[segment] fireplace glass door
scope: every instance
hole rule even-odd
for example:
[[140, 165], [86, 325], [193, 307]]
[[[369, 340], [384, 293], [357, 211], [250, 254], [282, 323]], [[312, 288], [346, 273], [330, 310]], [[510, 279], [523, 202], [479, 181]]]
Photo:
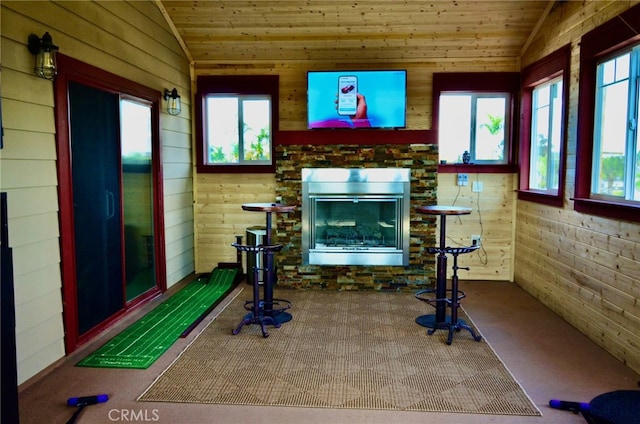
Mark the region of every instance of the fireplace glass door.
[[398, 249], [398, 198], [377, 198], [368, 196], [364, 198], [355, 197], [335, 198], [315, 198], [315, 215], [313, 233], [313, 240], [316, 248], [340, 250], [361, 249]]

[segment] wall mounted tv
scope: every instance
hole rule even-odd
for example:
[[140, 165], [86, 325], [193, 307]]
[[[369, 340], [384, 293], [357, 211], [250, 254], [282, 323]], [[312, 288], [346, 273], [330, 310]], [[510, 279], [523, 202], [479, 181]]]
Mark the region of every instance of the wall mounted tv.
[[404, 128], [406, 124], [406, 70], [370, 70], [348, 71], [307, 71], [307, 99], [308, 129], [329, 128]]

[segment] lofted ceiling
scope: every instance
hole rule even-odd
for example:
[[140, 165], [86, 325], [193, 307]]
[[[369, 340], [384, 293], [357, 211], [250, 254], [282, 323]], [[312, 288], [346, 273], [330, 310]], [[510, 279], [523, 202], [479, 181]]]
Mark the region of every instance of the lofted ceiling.
[[394, 62], [484, 58], [519, 58], [526, 48], [555, 2], [546, 0], [407, 0], [403, 1], [381, 0], [336, 1], [332, 0], [279, 1], [259, 0], [155, 0], [178, 35], [189, 58], [196, 63], [250, 63], [260, 61], [302, 61]]

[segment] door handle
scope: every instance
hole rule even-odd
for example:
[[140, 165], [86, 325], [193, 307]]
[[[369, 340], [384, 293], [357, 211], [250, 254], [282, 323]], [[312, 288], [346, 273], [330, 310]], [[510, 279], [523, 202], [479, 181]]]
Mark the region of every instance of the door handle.
[[114, 196], [113, 192], [112, 192], [108, 190], [105, 191], [106, 209], [106, 219], [111, 219], [115, 215], [115, 211]]

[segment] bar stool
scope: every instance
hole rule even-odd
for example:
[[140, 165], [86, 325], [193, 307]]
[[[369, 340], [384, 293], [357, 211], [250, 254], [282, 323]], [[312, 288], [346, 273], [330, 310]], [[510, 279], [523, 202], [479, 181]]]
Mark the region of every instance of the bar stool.
[[[270, 306], [273, 301], [273, 294], [275, 282], [275, 267], [273, 259], [273, 252], [264, 252], [264, 268], [270, 270], [270, 278], [264, 278], [264, 288], [263, 286], [265, 305], [265, 310], [264, 314], [273, 318], [279, 324], [287, 322], [292, 319], [292, 315], [287, 312], [276, 313], [270, 310]], [[264, 212], [266, 216], [266, 231], [264, 245], [268, 246], [272, 245], [272, 213], [287, 213], [292, 212], [296, 209], [296, 205], [289, 205], [278, 203], [247, 203], [242, 205], [242, 209], [246, 211], [257, 212]]]
[[[458, 255], [472, 252], [478, 249], [478, 245], [466, 247], [444, 247], [446, 248], [431, 247], [426, 250], [432, 254], [449, 254], [453, 256], [453, 272], [451, 289], [445, 290], [445, 293], [449, 293], [449, 297], [437, 298], [430, 298], [425, 296], [434, 293], [436, 289], [428, 289], [419, 291], [414, 295], [417, 299], [427, 303], [432, 306], [436, 307], [442, 302], [451, 309], [451, 315], [446, 317], [444, 325], [433, 326], [427, 331], [430, 336], [438, 329], [448, 329], [447, 345], [452, 345], [454, 332], [458, 332], [463, 329], [468, 330], [475, 341], [480, 341], [482, 337], [476, 334], [474, 330], [462, 319], [458, 318], [458, 309], [460, 306], [460, 300], [466, 297], [465, 293], [458, 289], [458, 277], [457, 273], [458, 269], [462, 269], [469, 270], [469, 267], [458, 267]], [[415, 320], [420, 324], [419, 317]]]
[[[266, 329], [266, 325], [272, 325], [279, 329], [281, 324], [274, 318], [279, 314], [292, 307], [291, 302], [281, 299], [261, 299], [260, 294], [260, 282], [258, 276], [259, 272], [263, 271], [265, 279], [265, 284], [273, 284], [273, 267], [258, 268], [258, 266], [254, 266], [252, 271], [254, 276], [253, 281], [253, 293], [252, 300], [245, 301], [244, 307], [249, 313], [245, 315], [237, 327], [231, 333], [236, 336], [241, 330], [244, 325], [251, 324], [256, 324], [261, 326], [262, 334], [266, 339], [269, 335]], [[232, 243], [232, 246], [236, 248], [238, 252], [245, 252], [248, 254], [259, 254], [270, 255], [282, 249], [283, 245], [243, 245], [236, 243]]]

